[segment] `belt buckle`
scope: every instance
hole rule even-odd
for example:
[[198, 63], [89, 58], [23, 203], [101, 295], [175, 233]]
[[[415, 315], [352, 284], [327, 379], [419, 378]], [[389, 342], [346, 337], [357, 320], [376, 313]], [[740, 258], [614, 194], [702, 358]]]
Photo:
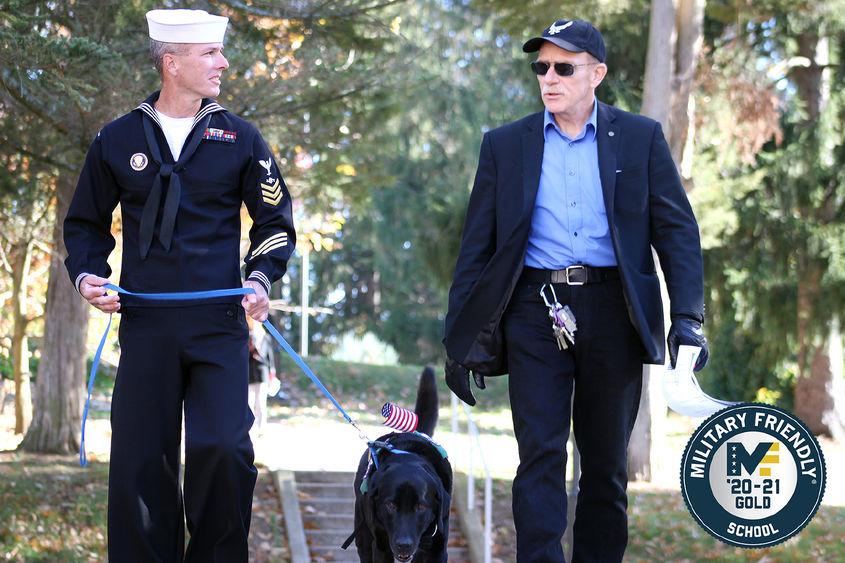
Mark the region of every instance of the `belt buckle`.
[[[580, 286], [586, 284], [587, 272], [586, 267], [582, 265], [574, 265], [572, 266], [568, 266], [565, 270], [565, 274], [566, 284], [572, 286]], [[570, 271], [583, 271], [584, 277], [583, 281], [570, 281]]]

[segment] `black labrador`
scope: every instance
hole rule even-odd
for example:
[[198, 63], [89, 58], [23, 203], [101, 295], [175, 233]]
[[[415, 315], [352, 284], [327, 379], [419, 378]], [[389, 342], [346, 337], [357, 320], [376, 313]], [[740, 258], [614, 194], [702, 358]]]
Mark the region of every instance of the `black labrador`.
[[355, 530], [343, 547], [347, 547], [354, 537], [361, 562], [371, 563], [408, 562], [446, 562], [452, 482], [452, 470], [444, 450], [430, 439], [438, 418], [438, 397], [433, 368], [426, 367], [421, 375], [414, 412], [418, 415], [417, 432], [395, 432], [381, 437], [372, 443], [361, 459], [354, 481], [355, 495]]

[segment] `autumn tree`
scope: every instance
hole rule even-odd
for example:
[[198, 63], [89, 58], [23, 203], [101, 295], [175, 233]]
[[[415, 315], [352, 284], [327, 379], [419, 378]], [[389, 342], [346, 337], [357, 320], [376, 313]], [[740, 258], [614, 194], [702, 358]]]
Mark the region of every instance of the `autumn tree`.
[[318, 297], [338, 314], [316, 320], [315, 329], [323, 338], [323, 351], [330, 351], [330, 342], [346, 332], [371, 333], [397, 350], [401, 362], [440, 362], [443, 319], [467, 204], [483, 132], [537, 109], [536, 81], [518, 44], [510, 37], [498, 18], [464, 3], [446, 4], [437, 0], [422, 0], [404, 4], [397, 30], [401, 41], [390, 48], [397, 60], [414, 62], [403, 69], [402, 87], [393, 98], [398, 110], [388, 116], [378, 129], [376, 143], [351, 147], [346, 156], [356, 169], [374, 179], [382, 174], [362, 202], [346, 199], [347, 220], [340, 236], [341, 249], [314, 258]]
[[[751, 53], [750, 60], [769, 60], [768, 73], [757, 72], [756, 89], [750, 81], [739, 82], [736, 126], [726, 120], [722, 132], [709, 138], [721, 139], [717, 149], [702, 152], [716, 165], [722, 188], [712, 193], [728, 197], [722, 226], [704, 225], [714, 236], [706, 255], [715, 315], [726, 330], [722, 360], [715, 361], [717, 384], [730, 387], [733, 380], [755, 375], [756, 389], [746, 386], [744, 399], [765, 398], [782, 401], [814, 431], [845, 440], [845, 381], [842, 374], [842, 339], [839, 326], [845, 288], [845, 272], [842, 265], [843, 217], [842, 175], [843, 145], [842, 97], [843, 3], [801, 2], [772, 2], [766, 15], [743, 9], [719, 15], [713, 25], [726, 40], [717, 48], [736, 52], [740, 65]], [[750, 133], [763, 130], [743, 115], [757, 116], [771, 112], [771, 99], [775, 99], [779, 130], [770, 136]], [[732, 60], [719, 57], [714, 49], [712, 61], [730, 70]], [[724, 92], [711, 84], [712, 96], [722, 98]], [[768, 95], [750, 95], [755, 89]], [[718, 111], [707, 112], [718, 119]]]
[[[63, 266], [62, 223], [88, 146], [102, 125], [130, 110], [156, 88], [157, 78], [149, 58], [145, 11], [157, 6], [147, 0], [130, 3], [106, 0], [98, 3], [13, 0], [0, 13], [0, 118], [8, 124], [17, 118], [26, 128], [2, 127], [0, 148], [7, 155], [24, 155], [50, 168], [55, 200], [52, 232], [48, 243], [52, 248], [41, 355], [35, 391], [33, 421], [20, 447], [30, 451], [67, 452], [77, 449], [84, 386], [85, 342], [90, 307], [73, 290]], [[388, 0], [300, 1], [285, 4], [226, 2], [190, 3], [190, 8], [203, 8], [230, 16], [226, 53], [233, 65], [220, 102], [260, 126], [279, 156], [284, 171], [293, 171], [297, 154], [310, 151], [322, 156], [310, 179], [294, 177], [294, 188], [300, 188], [298, 204], [321, 201], [323, 185], [339, 184], [337, 171], [329, 166], [338, 159], [338, 147], [353, 142], [348, 128], [364, 130], [369, 119], [364, 93], [376, 98], [391, 68], [390, 61], [378, 61], [381, 44], [391, 36], [389, 21], [379, 19], [380, 11], [394, 3]], [[34, 143], [38, 131], [50, 144]]]

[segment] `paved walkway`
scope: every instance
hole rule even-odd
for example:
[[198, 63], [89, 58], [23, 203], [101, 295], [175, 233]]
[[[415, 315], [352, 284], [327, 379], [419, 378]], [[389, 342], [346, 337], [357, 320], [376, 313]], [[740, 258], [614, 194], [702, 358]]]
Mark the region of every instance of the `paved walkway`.
[[[356, 430], [336, 412], [313, 408], [287, 408], [273, 410], [263, 436], [256, 440], [256, 461], [272, 469], [285, 469], [295, 471], [354, 471], [366, 446]], [[686, 417], [670, 416], [666, 452], [659, 457], [668, 461], [659, 470], [656, 482], [631, 485], [670, 490], [679, 490], [678, 474], [680, 461], [686, 441], [700, 421]], [[518, 456], [515, 441], [507, 428], [483, 433], [480, 439], [486, 458], [487, 467], [494, 478], [512, 478], [516, 470]], [[821, 437], [819, 442], [825, 457], [828, 480], [822, 505], [845, 507], [845, 480], [837, 478], [845, 473], [845, 445]], [[468, 439], [465, 434], [455, 438], [449, 430], [449, 409], [441, 409], [441, 423], [433, 438], [447, 449], [452, 465], [466, 472], [470, 460], [467, 451]], [[104, 418], [89, 419], [86, 428], [86, 441], [89, 460], [104, 460], [108, 458], [110, 431], [109, 421]], [[14, 422], [14, 408], [8, 396], [0, 421], [0, 450], [11, 450], [16, 448], [22, 436], [13, 434]], [[360, 428], [371, 440], [391, 431], [380, 424], [361, 424]], [[481, 466], [481, 460], [474, 456], [473, 465], [477, 471]], [[97, 407], [107, 408], [107, 402]], [[460, 428], [465, 429], [465, 423], [461, 422]]]
[[[295, 471], [354, 471], [365, 448], [365, 442], [351, 425], [339, 416], [321, 411], [310, 416], [295, 415], [288, 419], [278, 416], [271, 417], [263, 436], [256, 441], [256, 461], [272, 469], [287, 469]], [[667, 461], [658, 470], [657, 477], [653, 483], [632, 483], [632, 486], [680, 491], [678, 476], [681, 457], [688, 438], [700, 421], [686, 417], [673, 417], [669, 418], [669, 438], [665, 445], [666, 453], [659, 457]], [[511, 434], [501, 432], [485, 433], [480, 438], [488, 469], [493, 477], [509, 479], [514, 476], [518, 461], [516, 443]], [[822, 505], [845, 507], [845, 481], [836, 477], [845, 474], [845, 446], [822, 437], [819, 441], [825, 460], [828, 480]], [[447, 450], [454, 466], [465, 471], [469, 467], [468, 440], [465, 434], [456, 437], [449, 431], [449, 413], [444, 408], [441, 412], [441, 424], [433, 438]], [[361, 429], [371, 440], [391, 431], [384, 426], [373, 424], [360, 424]], [[478, 471], [482, 464], [476, 453], [472, 463]]]

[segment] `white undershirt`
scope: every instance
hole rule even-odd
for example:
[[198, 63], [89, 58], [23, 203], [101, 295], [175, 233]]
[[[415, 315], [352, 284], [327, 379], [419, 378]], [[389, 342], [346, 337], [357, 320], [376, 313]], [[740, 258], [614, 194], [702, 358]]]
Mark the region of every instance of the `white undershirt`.
[[194, 121], [194, 117], [182, 118], [173, 118], [162, 113], [156, 109], [156, 113], [169, 146], [174, 161], [178, 161], [182, 149], [186, 139], [192, 128]]

